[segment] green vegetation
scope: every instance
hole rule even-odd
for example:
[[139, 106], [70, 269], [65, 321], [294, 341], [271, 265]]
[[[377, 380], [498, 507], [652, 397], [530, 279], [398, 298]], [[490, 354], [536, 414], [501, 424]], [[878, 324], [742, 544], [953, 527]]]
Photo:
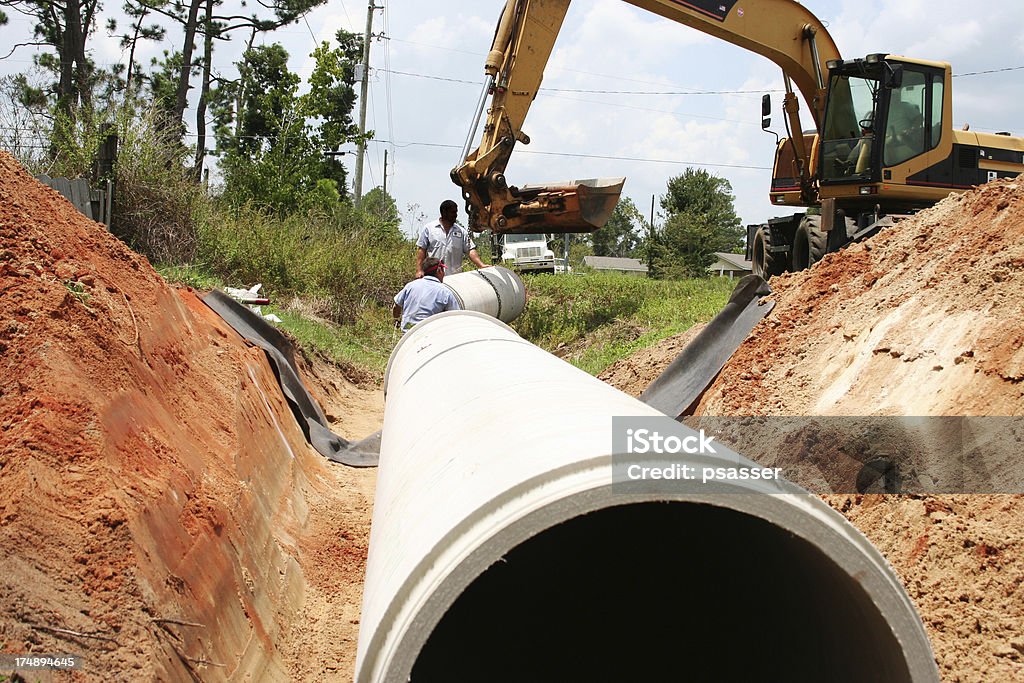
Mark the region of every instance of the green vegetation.
[[535, 276], [527, 280], [528, 302], [526, 313], [512, 325], [521, 335], [548, 350], [561, 355], [586, 371], [596, 374], [612, 363], [661, 339], [686, 330], [695, 323], [709, 320], [723, 307], [735, 283], [726, 279], [656, 280], [616, 274], [589, 274], [577, 276]]
[[267, 309], [283, 319], [282, 328], [298, 341], [303, 348], [317, 350], [338, 363], [349, 364], [370, 372], [375, 378], [382, 379], [389, 355], [398, 340], [399, 332], [393, 327], [390, 311], [380, 307], [367, 307], [355, 321], [347, 325], [336, 325], [324, 320], [313, 317], [305, 311], [305, 305], [292, 309]]
[[333, 49], [325, 42], [316, 47], [311, 55], [315, 60], [315, 67], [307, 82], [310, 91], [299, 95], [301, 79], [287, 68], [289, 55], [279, 43], [247, 49], [237, 67], [244, 78], [222, 85], [211, 92], [216, 123], [216, 137], [225, 184], [225, 198], [235, 205], [257, 203], [282, 215], [314, 208], [329, 210], [338, 206], [347, 193], [346, 171], [337, 156], [325, 154], [359, 138], [357, 128], [350, 117], [356, 94], [353, 89], [354, 67], [362, 50], [361, 39], [341, 30], [337, 35], [339, 46]]
[[733, 252], [742, 249], [745, 234], [735, 210], [730, 182], [701, 169], [688, 168], [684, 173], [669, 180], [666, 195], [661, 198], [661, 206], [667, 217], [663, 226], [657, 231], [650, 249], [653, 271], [656, 276], [667, 278], [702, 277], [716, 260], [714, 252]]
[[88, 303], [89, 305], [90, 296], [83, 285], [79, 282], [74, 280], [65, 280], [63, 284], [86, 308], [89, 308]]
[[163, 278], [169, 282], [183, 284], [198, 290], [211, 290], [217, 288], [222, 288], [226, 285], [220, 278], [214, 275], [202, 264], [171, 265], [167, 264], [157, 264], [156, 269]]
[[391, 226], [379, 225], [370, 217], [344, 204], [331, 214], [296, 213], [280, 218], [247, 204], [236, 210], [210, 209], [209, 214], [200, 215], [196, 226], [200, 257], [208, 269], [233, 286], [247, 287], [260, 281], [277, 300], [296, 295], [319, 303], [316, 307], [317, 315], [337, 324], [354, 323], [364, 309], [371, 305], [390, 307], [392, 298], [414, 271], [413, 247]]
[[[600, 256], [644, 258], [643, 247], [646, 241], [644, 236], [648, 233], [643, 216], [627, 196], [619, 201], [605, 226], [590, 235], [590, 241], [594, 255]], [[643, 229], [644, 235], [640, 234]]]
[[[128, 0], [123, 10], [131, 25], [106, 27], [129, 53], [126, 64], [106, 68], [93, 61], [91, 48], [101, 4], [88, 0], [55, 15], [45, 0], [11, 0], [5, 4], [34, 19], [36, 37], [51, 50], [40, 55], [33, 70], [0, 78], [0, 143], [34, 173], [89, 177], [99, 188], [114, 180], [112, 233], [156, 264], [165, 278], [202, 290], [227, 286], [248, 288], [259, 282], [287, 330], [303, 344], [380, 376], [397, 336], [391, 325], [392, 298], [414, 273], [414, 244], [401, 234], [398, 202], [381, 188], [369, 188], [357, 209], [352, 200], [342, 147], [373, 137], [373, 132], [359, 133], [352, 119], [356, 65], [364, 48], [362, 37], [342, 31], [309, 54], [315, 64], [305, 80], [288, 69], [289, 54], [269, 36], [324, 0], [282, 0], [255, 10], [251, 17], [221, 16], [220, 0], [156, 5]], [[655, 280], [592, 273], [528, 278], [528, 311], [515, 326], [523, 336], [594, 373], [632, 351], [715, 315], [729, 295], [730, 282], [685, 278], [705, 275], [712, 252], [736, 247], [739, 230], [727, 181], [693, 169], [668, 181], [660, 227], [652, 227], [628, 198], [623, 200], [601, 232], [557, 239], [559, 256], [566, 251], [577, 274], [586, 255], [653, 257]], [[249, 39], [233, 69], [213, 68], [213, 52], [243, 28]], [[137, 47], [181, 33], [181, 43], [146, 66], [134, 62]], [[86, 306], [89, 298], [79, 283], [68, 280], [64, 286]], [[67, 45], [57, 39], [69, 26], [81, 26]], [[489, 260], [489, 239], [477, 239], [483, 259]], [[182, 121], [190, 103], [195, 103], [195, 124]]]

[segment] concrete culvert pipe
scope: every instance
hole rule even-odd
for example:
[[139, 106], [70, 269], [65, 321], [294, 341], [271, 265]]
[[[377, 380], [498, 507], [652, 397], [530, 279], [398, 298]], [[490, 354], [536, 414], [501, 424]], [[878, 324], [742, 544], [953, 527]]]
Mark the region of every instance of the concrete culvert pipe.
[[[386, 408], [358, 650], [356, 681], [633, 680], [938, 681], [938, 672], [919, 616], [884, 558], [857, 530], [817, 498], [788, 483], [744, 482], [731, 493], [700, 491], [652, 494], [612, 491], [612, 416], [657, 416], [658, 412], [519, 338], [509, 327], [477, 313], [453, 312], [432, 317], [404, 336], [392, 355], [385, 378]], [[721, 454], [727, 463], [747, 462], [732, 454]]]
[[506, 323], [514, 321], [524, 310], [526, 301], [525, 286], [521, 279], [515, 272], [500, 266], [496, 266], [470, 271], [466, 271], [445, 277], [443, 282], [454, 292], [463, 310], [480, 312], [491, 316]]

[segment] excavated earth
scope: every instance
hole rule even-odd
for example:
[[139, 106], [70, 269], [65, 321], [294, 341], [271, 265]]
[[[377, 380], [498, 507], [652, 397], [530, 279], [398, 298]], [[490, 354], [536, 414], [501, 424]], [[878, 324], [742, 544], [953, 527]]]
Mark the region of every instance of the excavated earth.
[[[147, 262], [26, 173], [10, 156], [0, 154], [0, 579], [0, 652], [80, 655], [84, 665], [71, 676], [85, 680], [315, 680], [352, 678], [374, 473], [333, 467], [308, 447], [262, 351], [247, 344], [188, 289], [171, 290]], [[306, 375], [344, 436], [362, 437], [376, 430], [383, 418], [380, 390], [355, 386], [324, 363], [306, 367]], [[32, 680], [66, 679], [67, 673], [32, 672]]]
[[[0, 581], [0, 647], [6, 653], [71, 653], [83, 655], [83, 668], [69, 676], [85, 680], [352, 680], [375, 472], [330, 465], [307, 446], [262, 352], [248, 345], [187, 289], [170, 289], [145, 261], [24, 172], [9, 156], [0, 155]], [[701, 401], [699, 413], [726, 415], [1019, 415], [1024, 404], [1024, 188], [1002, 181], [953, 199], [804, 273], [772, 279], [776, 308], [733, 358]], [[1024, 497], [1007, 495], [827, 496], [890, 560], [925, 619], [944, 681], [1024, 680]], [[358, 439], [381, 427], [384, 401], [379, 386], [314, 358], [306, 358], [302, 373], [339, 434]], [[674, 358], [686, 340], [676, 337], [608, 369], [604, 378], [636, 395]], [[42, 673], [38, 680], [65, 680], [69, 675]]]
[[[823, 259], [809, 271], [772, 278], [774, 309], [737, 351], [695, 409], [698, 416], [893, 416], [1019, 416], [1024, 414], [1024, 179], [997, 182], [946, 200], [887, 231]], [[1024, 495], [945, 494], [941, 495], [827, 495], [826, 500], [858, 527], [888, 558], [923, 616], [944, 681], [1024, 681]], [[608, 368], [600, 377], [630, 393], [639, 394], [679, 353], [679, 339], [670, 339]], [[1024, 468], [1024, 447], [1018, 442], [1011, 467], [1018, 473]], [[770, 467], [791, 462], [763, 462]]]

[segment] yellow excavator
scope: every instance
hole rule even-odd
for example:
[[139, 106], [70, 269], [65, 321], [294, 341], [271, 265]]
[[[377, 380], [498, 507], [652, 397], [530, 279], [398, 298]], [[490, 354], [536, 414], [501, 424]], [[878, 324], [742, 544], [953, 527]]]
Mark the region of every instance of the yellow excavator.
[[[845, 61], [821, 21], [796, 0], [624, 0], [630, 4], [763, 55], [781, 67], [785, 83], [784, 118], [789, 135], [776, 144], [770, 198], [774, 205], [802, 207], [803, 211], [748, 227], [747, 251], [755, 273], [765, 279], [784, 270], [804, 270], [823, 256], [946, 197], [996, 178], [1014, 176], [1024, 171], [1024, 139], [1006, 134], [977, 133], [952, 129], [952, 72], [949, 64], [880, 53]], [[618, 201], [624, 179], [594, 179], [544, 185], [510, 186], [503, 174], [516, 143], [529, 144], [522, 125], [542, 82], [543, 72], [569, 5], [569, 0], [507, 0], [485, 66], [485, 83], [459, 166], [450, 173], [465, 199], [471, 230], [499, 233], [547, 233], [590, 232], [603, 226]], [[796, 91], [800, 93], [813, 120], [813, 130], [803, 130]], [[488, 97], [490, 102], [479, 147], [470, 151]], [[766, 94], [761, 107], [762, 129], [770, 127], [771, 101]]]

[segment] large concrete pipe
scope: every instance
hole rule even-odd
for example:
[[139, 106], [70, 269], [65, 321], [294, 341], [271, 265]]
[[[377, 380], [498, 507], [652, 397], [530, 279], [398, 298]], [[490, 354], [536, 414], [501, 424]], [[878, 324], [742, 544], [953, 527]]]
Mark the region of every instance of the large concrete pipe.
[[[655, 410], [528, 343], [495, 319], [467, 311], [433, 316], [404, 336], [391, 356], [385, 379], [386, 408], [357, 657], [357, 681], [635, 680], [938, 681], [938, 674], [922, 623], [894, 573], [877, 550], [841, 516], [815, 497], [788, 483], [738, 482], [730, 493], [697, 490], [658, 494], [612, 491], [612, 416], [660, 416]], [[623, 457], [643, 464], [645, 456], [614, 456], [618, 468]], [[735, 454], [722, 454], [723, 462], [741, 462]]]
[[523, 312], [526, 300], [525, 287], [521, 279], [515, 272], [500, 266], [495, 266], [471, 271], [467, 271], [444, 277], [444, 283], [455, 293], [463, 310], [475, 311], [489, 315], [506, 323], [512, 322]]

